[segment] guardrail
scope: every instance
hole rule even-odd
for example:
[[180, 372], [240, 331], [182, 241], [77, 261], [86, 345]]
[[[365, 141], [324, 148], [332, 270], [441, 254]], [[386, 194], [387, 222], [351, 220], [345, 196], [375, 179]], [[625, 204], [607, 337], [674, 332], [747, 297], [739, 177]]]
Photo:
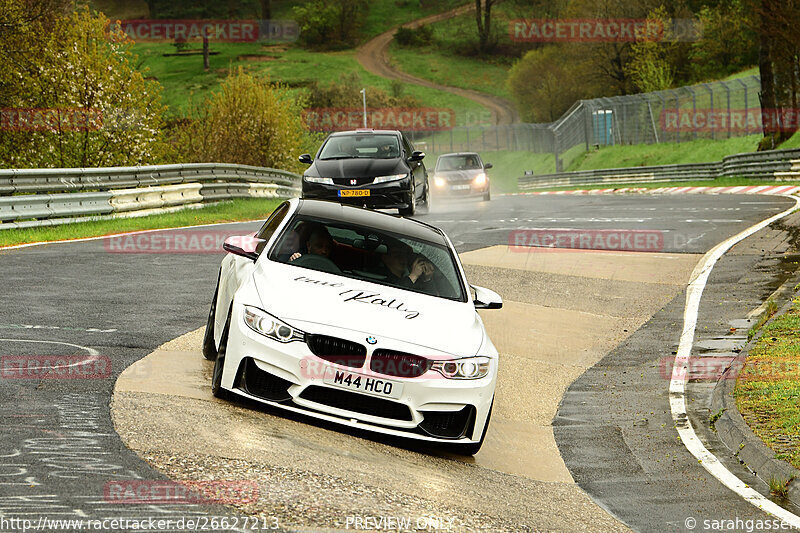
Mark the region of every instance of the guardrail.
[[209, 202], [238, 198], [258, 197], [287, 198], [299, 195], [301, 176], [283, 170], [230, 164], [178, 164], [156, 166], [73, 169], [20, 169], [0, 170], [0, 229], [55, 225], [93, 218], [124, 216], [139, 212], [156, 212], [196, 206]]
[[735, 177], [770, 180], [785, 180], [800, 179], [800, 148], [791, 150], [779, 150], [739, 154], [726, 157], [720, 162], [693, 164], [678, 164], [643, 167], [635, 167], [558, 173], [545, 175], [526, 175], [518, 178], [519, 188], [523, 190], [578, 185], [594, 185], [606, 183], [620, 183], [629, 184], [674, 181], [698, 181], [711, 180], [721, 177]]

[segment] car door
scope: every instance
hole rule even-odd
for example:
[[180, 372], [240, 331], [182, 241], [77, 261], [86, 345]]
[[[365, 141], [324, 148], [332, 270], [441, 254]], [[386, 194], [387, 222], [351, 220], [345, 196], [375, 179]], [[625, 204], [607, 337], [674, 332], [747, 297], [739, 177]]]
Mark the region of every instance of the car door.
[[423, 161], [408, 161], [409, 156], [410, 157], [414, 150], [413, 146], [403, 133], [401, 135], [404, 149], [406, 154], [405, 157], [407, 163], [411, 171], [413, 180], [416, 186], [416, 193], [418, 197], [423, 194], [424, 187], [426, 180], [426, 170]]
[[[252, 273], [257, 263], [248, 258], [229, 253], [223, 260], [221, 269], [219, 289], [217, 299], [215, 321], [215, 342], [218, 342], [225, 325], [229, 308], [237, 290]], [[290, 211], [289, 203], [285, 202], [275, 210], [255, 236], [266, 241], [270, 239]]]

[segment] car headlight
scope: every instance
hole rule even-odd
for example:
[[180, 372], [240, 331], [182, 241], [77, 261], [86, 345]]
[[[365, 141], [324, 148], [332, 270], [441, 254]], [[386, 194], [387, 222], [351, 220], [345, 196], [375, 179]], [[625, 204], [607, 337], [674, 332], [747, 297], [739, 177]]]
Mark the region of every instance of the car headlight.
[[437, 187], [443, 187], [446, 185], [446, 181], [444, 178], [440, 177], [436, 176], [438, 177], [434, 177], [434, 185]]
[[304, 176], [303, 179], [308, 182], [313, 183], [317, 183], [333, 185], [333, 179], [331, 178], [322, 177]]
[[373, 183], [378, 184], [376, 183], [381, 183], [399, 180], [405, 178], [408, 174], [404, 173], [404, 174], [389, 175], [385, 176], [381, 176], [374, 178]]
[[262, 310], [251, 306], [245, 306], [244, 313], [244, 320], [249, 328], [258, 333], [278, 342], [285, 343], [305, 340], [305, 333], [290, 326]]
[[481, 172], [482, 173], [477, 174], [472, 182], [476, 185], [481, 185], [485, 184], [487, 177], [485, 173]]
[[438, 372], [448, 379], [479, 379], [488, 375], [490, 368], [490, 357], [478, 356], [452, 360], [442, 361], [434, 361], [430, 369]]

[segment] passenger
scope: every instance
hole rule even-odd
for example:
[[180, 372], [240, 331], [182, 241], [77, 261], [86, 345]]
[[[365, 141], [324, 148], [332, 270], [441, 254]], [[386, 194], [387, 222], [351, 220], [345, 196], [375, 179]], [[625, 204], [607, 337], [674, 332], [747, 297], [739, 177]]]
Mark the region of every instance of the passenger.
[[384, 276], [388, 283], [407, 288], [420, 288], [432, 279], [434, 272], [434, 265], [421, 256], [417, 256], [412, 260], [412, 248], [401, 241], [390, 240], [387, 244], [387, 252], [381, 255], [381, 261], [374, 273]]

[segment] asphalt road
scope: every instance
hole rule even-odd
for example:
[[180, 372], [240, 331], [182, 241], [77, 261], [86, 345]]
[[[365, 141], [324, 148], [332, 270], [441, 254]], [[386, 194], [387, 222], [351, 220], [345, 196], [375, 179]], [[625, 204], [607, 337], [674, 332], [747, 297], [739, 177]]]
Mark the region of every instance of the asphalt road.
[[[4, 356], [82, 355], [95, 353], [110, 360], [111, 374], [93, 379], [0, 379], [2, 438], [0, 445], [0, 517], [51, 518], [82, 517], [231, 515], [226, 508], [196, 504], [162, 505], [112, 505], [106, 495], [108, 480], [164, 479], [124, 446], [114, 431], [108, 407], [115, 378], [122, 370], [163, 343], [204, 324], [221, 254], [115, 253], [103, 239], [69, 244], [57, 244], [0, 252], [4, 283], [0, 323], [0, 354]], [[679, 338], [682, 296], [678, 296], [667, 308], [571, 388], [558, 417], [557, 440], [572, 475], [593, 496], [636, 529], [671, 530], [689, 511], [709, 514], [722, 501], [719, 513], [754, 513], [748, 504], [737, 501], [696, 465], [670, 434], [665, 380], [652, 367], [653, 360], [670, 351]], [[506, 243], [512, 230], [542, 228], [649, 229], [663, 232], [663, 252], [703, 252], [725, 238], [791, 205], [789, 200], [764, 196], [685, 196], [501, 197], [488, 204], [442, 203], [422, 220], [444, 227], [461, 252]], [[725, 295], [733, 306], [703, 305], [700, 329], [707, 323], [720, 327], [730, 316], [743, 317], [775, 283], [759, 250], [724, 260], [712, 277], [709, 293]], [[253, 230], [257, 224], [214, 226], [215, 231], [241, 235]], [[629, 366], [645, 376], [628, 381]], [[665, 461], [679, 480], [659, 470]], [[658, 439], [646, 436], [642, 428], [656, 430]], [[736, 283], [735, 293], [723, 283]], [[748, 274], [755, 281], [741, 282]], [[642, 426], [641, 417], [653, 421]], [[646, 410], [657, 414], [640, 416]]]

